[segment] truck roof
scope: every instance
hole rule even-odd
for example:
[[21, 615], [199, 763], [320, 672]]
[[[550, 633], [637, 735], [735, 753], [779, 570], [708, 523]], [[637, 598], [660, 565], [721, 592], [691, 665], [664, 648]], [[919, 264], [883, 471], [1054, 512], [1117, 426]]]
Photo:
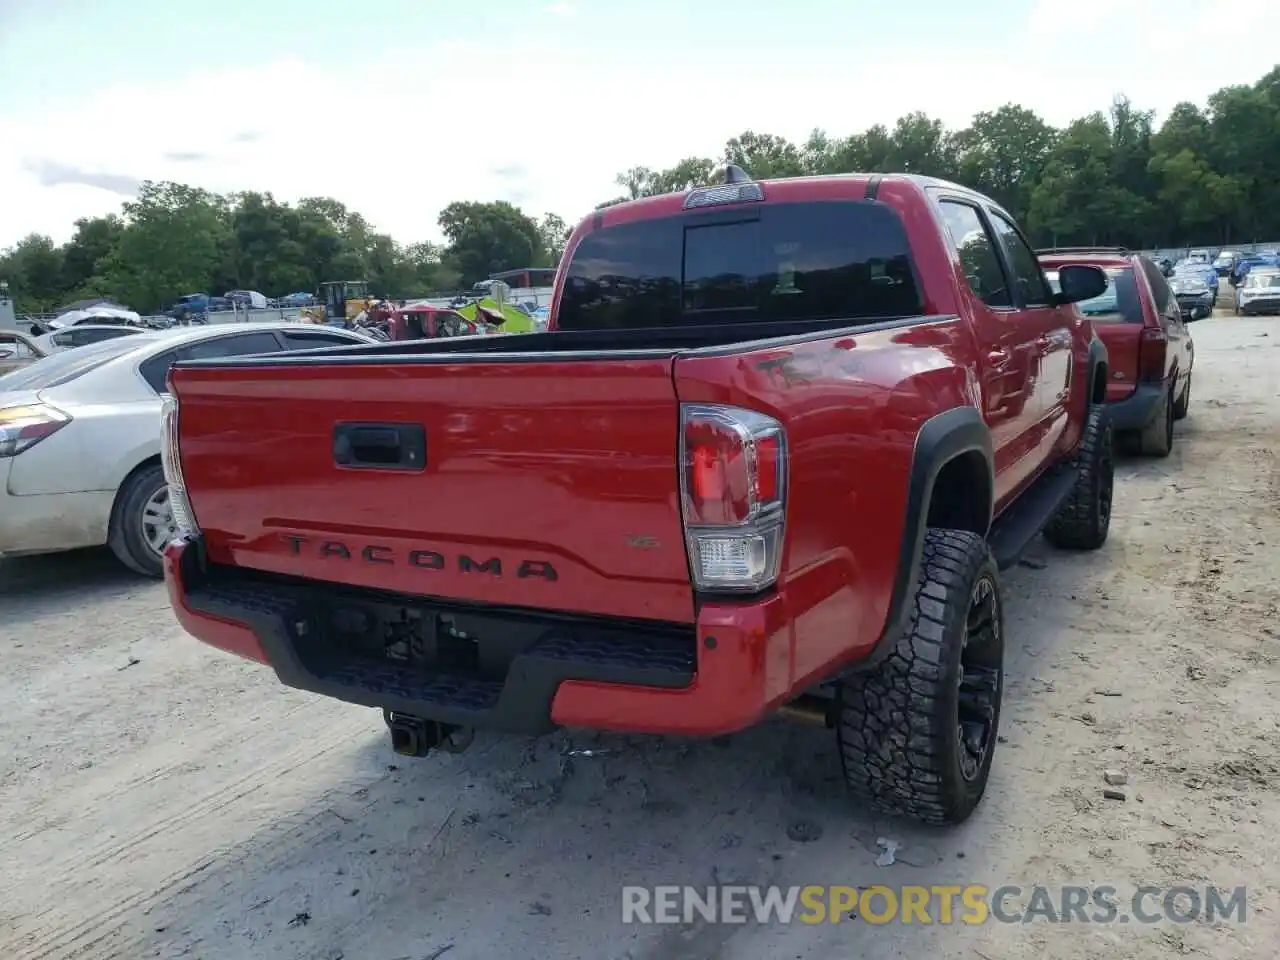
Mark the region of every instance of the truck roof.
[[1043, 265], [1050, 266], [1060, 264], [1077, 263], [1109, 268], [1122, 268], [1130, 266], [1131, 253], [1102, 249], [1091, 250], [1082, 249], [1071, 251], [1066, 250], [1037, 252], [1037, 257]]
[[[771, 185], [785, 185], [791, 189], [811, 185], [815, 194], [821, 195], [821, 184], [852, 187], [860, 186], [864, 189], [873, 179], [880, 183], [910, 183], [922, 192], [928, 188], [939, 188], [999, 206], [994, 200], [966, 186], [943, 179], [919, 174], [896, 173], [852, 172], [837, 174], [821, 174], [804, 176], [740, 181], [728, 181], [729, 184], [746, 182], [758, 184], [766, 190], [766, 198]], [[639, 219], [649, 215], [658, 216], [672, 211], [673, 200], [699, 190], [713, 189], [726, 183], [696, 186], [686, 190], [632, 199], [598, 209], [587, 217], [598, 225], [607, 217], [625, 211], [628, 219]]]

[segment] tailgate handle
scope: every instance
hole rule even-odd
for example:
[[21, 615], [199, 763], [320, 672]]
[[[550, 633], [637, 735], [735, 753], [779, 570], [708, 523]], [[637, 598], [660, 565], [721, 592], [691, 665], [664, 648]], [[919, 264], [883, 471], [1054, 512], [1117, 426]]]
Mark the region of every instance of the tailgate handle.
[[426, 430], [421, 424], [395, 423], [337, 423], [334, 428], [333, 451], [334, 462], [342, 467], [422, 471], [426, 465]]

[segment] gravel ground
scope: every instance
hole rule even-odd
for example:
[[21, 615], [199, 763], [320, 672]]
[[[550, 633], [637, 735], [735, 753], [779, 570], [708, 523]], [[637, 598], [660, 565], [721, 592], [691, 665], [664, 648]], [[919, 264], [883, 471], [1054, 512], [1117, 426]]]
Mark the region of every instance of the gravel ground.
[[[1198, 354], [1190, 419], [1179, 423], [1170, 459], [1120, 463], [1111, 540], [1099, 554], [1059, 554], [1042, 542], [1005, 580], [1010, 656], [1004, 735], [985, 802], [969, 823], [948, 833], [860, 816], [843, 797], [829, 733], [775, 722], [714, 743], [567, 733], [538, 740], [479, 738], [468, 753], [409, 762], [392, 755], [379, 713], [280, 688], [270, 671], [204, 649], [176, 627], [161, 586], [132, 579], [100, 553], [0, 563], [3, 729], [0, 733], [0, 956], [19, 958], [189, 957], [216, 960], [523, 960], [532, 956], [602, 960], [816, 960], [839, 956], [977, 958], [1274, 957], [1280, 940], [1275, 886], [1280, 880], [1280, 727], [1276, 705], [1280, 647], [1280, 320], [1213, 319], [1192, 326]], [[621, 884], [791, 883], [796, 884], [1111, 884], [1123, 899], [1137, 885], [1249, 886], [1246, 924], [894, 924], [623, 926]], [[1107, 770], [1127, 774], [1126, 800], [1103, 798]], [[877, 867], [878, 837], [897, 841], [896, 863]]]

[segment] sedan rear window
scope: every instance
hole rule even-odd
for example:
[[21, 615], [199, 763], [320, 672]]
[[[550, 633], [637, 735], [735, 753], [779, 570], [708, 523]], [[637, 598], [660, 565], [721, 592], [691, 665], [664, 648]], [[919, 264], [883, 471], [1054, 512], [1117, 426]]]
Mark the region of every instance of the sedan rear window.
[[0, 392], [15, 390], [39, 390], [52, 388], [72, 381], [118, 357], [136, 350], [157, 339], [156, 335], [138, 334], [99, 342], [52, 354], [26, 367], [0, 377]]
[[[1076, 308], [1084, 315], [1098, 322], [1110, 322], [1143, 323], [1143, 313], [1134, 273], [1131, 267], [1107, 269], [1108, 287], [1102, 294], [1095, 298], [1077, 303]], [[1060, 285], [1057, 271], [1046, 272], [1046, 277], [1055, 293], [1060, 292]]]
[[565, 330], [644, 328], [768, 321], [843, 319], [867, 321], [920, 314], [922, 304], [903, 224], [896, 213], [884, 205], [862, 200], [737, 206], [603, 227], [585, 235], [567, 267], [556, 326]]

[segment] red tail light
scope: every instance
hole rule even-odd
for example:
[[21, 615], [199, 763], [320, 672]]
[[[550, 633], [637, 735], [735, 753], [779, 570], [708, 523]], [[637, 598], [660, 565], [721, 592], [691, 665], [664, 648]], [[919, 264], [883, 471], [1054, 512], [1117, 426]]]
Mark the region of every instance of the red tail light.
[[1164, 376], [1167, 347], [1167, 338], [1163, 328], [1145, 328], [1142, 332], [1139, 348], [1138, 367], [1138, 380], [1146, 382], [1157, 382], [1163, 380]]
[[779, 421], [751, 410], [717, 405], [683, 405], [682, 410], [682, 496], [683, 516], [693, 579], [699, 589], [755, 592], [772, 584], [778, 576], [782, 551], [786, 468], [785, 434]]

